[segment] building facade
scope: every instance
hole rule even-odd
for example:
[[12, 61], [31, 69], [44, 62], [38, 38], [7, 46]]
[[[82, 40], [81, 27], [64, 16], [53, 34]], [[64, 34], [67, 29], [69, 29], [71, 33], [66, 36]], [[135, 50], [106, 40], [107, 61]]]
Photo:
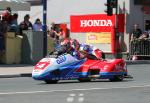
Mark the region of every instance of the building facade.
[[[49, 27], [52, 22], [59, 23], [66, 23], [68, 28], [70, 28], [70, 16], [73, 15], [78, 15], [97, 14], [107, 14], [103, 11], [105, 11], [106, 7], [104, 4], [108, 1], [106, 0], [47, 0], [47, 24]], [[118, 12], [121, 14], [125, 14], [125, 26], [124, 24], [125, 30], [123, 34], [122, 32], [119, 38], [120, 41], [119, 42], [121, 46], [121, 51], [124, 52], [128, 52], [129, 50], [129, 39], [130, 35], [129, 35], [133, 27], [133, 24], [139, 24], [139, 25], [143, 32], [144, 31], [148, 29], [150, 29], [149, 27], [150, 23], [150, 1], [148, 0], [118, 0]], [[23, 20], [23, 16], [26, 14], [30, 14], [31, 18], [31, 21], [34, 22], [36, 18], [40, 18], [42, 21], [42, 14], [43, 10], [42, 5], [39, 4], [41, 3], [38, 3], [31, 7], [31, 11], [27, 12], [19, 12], [20, 18], [19, 16], [19, 21]], [[85, 43], [86, 43], [86, 34], [84, 33], [78, 32], [80, 33], [71, 33], [71, 37], [74, 38], [78, 39], [80, 42]], [[104, 43], [95, 43], [91, 44], [94, 45], [101, 49], [105, 52], [110, 52], [111, 50], [110, 44]], [[32, 3], [34, 4], [34, 0], [33, 1]]]

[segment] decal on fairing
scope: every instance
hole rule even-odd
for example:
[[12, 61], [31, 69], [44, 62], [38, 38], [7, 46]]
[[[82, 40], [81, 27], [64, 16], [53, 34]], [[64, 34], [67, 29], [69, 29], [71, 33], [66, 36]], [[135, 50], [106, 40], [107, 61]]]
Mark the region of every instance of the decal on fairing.
[[46, 68], [50, 63], [48, 62], [39, 62], [37, 65], [36, 63], [35, 70], [42, 70]]
[[59, 56], [56, 61], [59, 65], [60, 64], [66, 61], [66, 57], [63, 55], [64, 56]]

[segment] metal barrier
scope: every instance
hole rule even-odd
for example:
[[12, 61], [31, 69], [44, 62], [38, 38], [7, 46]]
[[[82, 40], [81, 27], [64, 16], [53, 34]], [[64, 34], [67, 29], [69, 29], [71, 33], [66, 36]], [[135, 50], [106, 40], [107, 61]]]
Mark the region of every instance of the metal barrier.
[[136, 55], [137, 56], [150, 56], [150, 39], [145, 39], [139, 40], [141, 39], [136, 39], [134, 41], [133, 39], [130, 43], [130, 47], [129, 50], [130, 56]]

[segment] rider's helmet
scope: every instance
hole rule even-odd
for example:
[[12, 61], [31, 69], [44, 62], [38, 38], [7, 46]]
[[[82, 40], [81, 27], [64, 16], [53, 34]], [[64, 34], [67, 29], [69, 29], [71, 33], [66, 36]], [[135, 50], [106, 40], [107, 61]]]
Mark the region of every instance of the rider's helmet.
[[89, 52], [90, 50], [90, 46], [85, 44], [86, 45], [82, 45], [82, 51]]

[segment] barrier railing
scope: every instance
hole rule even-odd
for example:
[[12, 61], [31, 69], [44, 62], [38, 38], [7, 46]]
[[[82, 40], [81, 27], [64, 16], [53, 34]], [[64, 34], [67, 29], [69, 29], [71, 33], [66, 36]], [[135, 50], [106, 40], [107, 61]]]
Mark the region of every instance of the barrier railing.
[[132, 40], [130, 43], [130, 47], [129, 50], [130, 56], [136, 55], [139, 56], [150, 56], [150, 39], [141, 39], [143, 40], [139, 39], [134, 39], [136, 40]]

